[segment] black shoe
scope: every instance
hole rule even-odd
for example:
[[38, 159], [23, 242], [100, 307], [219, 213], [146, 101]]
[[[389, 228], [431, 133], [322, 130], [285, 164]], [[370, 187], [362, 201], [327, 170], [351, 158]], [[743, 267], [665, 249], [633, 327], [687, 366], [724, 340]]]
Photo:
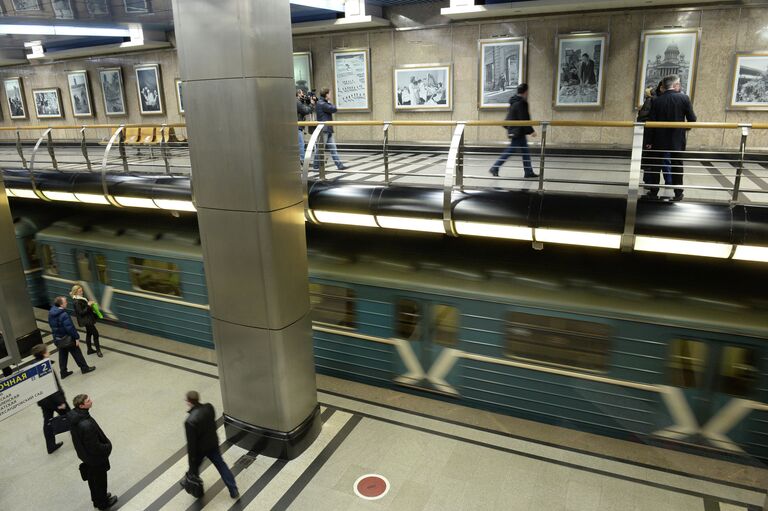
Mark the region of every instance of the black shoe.
[[105, 510], [109, 509], [117, 503], [118, 499], [118, 497], [114, 495], [111, 495], [104, 506], [98, 506], [99, 511], [100, 510]]
[[647, 193], [643, 195], [640, 197], [641, 199], [652, 200], [658, 200], [658, 193], [656, 192], [647, 192]]
[[97, 368], [94, 366], [90, 366], [83, 369], [82, 370], [82, 374], [86, 374], [91, 372], [95, 370]]
[[234, 491], [230, 490], [230, 496], [231, 498], [236, 500], [240, 498], [240, 495], [238, 490], [236, 488]]
[[103, 354], [100, 350], [96, 352], [96, 353], [99, 358], [103, 358]]
[[61, 374], [61, 379], [64, 379], [73, 374], [73, 372], [71, 371], [62, 371]]
[[530, 173], [532, 174], [526, 174], [525, 173], [524, 178], [528, 179], [531, 178], [538, 178], [539, 176], [539, 175], [535, 173]]
[[340, 170], [347, 170], [349, 167], [345, 165], [342, 164], [341, 166], [337, 166], [337, 169]]
[[63, 444], [63, 442], [57, 442], [52, 449], [48, 450], [48, 454], [51, 454], [60, 448]]
[[684, 194], [682, 193], [676, 193], [672, 199], [670, 200], [675, 201], [682, 201], [684, 196]]
[[497, 177], [499, 176], [499, 174], [498, 170], [490, 169], [489, 168], [489, 172], [492, 176]]
[[89, 355], [97, 353], [96, 350], [94, 350], [90, 348], [87, 350], [87, 354]]

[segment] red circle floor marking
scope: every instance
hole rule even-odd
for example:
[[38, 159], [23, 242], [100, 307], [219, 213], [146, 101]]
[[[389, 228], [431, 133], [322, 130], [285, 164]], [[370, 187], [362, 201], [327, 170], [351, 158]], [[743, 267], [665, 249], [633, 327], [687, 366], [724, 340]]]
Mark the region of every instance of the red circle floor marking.
[[368, 500], [376, 500], [385, 496], [389, 489], [389, 482], [382, 476], [375, 474], [367, 474], [360, 477], [355, 481], [354, 488], [355, 494], [359, 497]]

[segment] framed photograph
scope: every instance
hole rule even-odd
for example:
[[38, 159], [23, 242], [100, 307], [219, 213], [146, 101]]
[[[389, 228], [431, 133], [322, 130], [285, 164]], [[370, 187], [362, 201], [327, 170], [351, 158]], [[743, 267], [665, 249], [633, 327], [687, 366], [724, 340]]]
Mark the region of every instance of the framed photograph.
[[51, 0], [51, 5], [55, 15], [56, 19], [75, 19], [74, 11], [72, 5], [71, 0]]
[[641, 108], [644, 101], [644, 90], [650, 87], [655, 88], [664, 77], [675, 74], [680, 76], [681, 84], [681, 91], [687, 95], [693, 100], [696, 68], [697, 68], [698, 50], [701, 28], [696, 28], [684, 29], [647, 30], [642, 32], [640, 49], [639, 76], [635, 102], [636, 108]]
[[394, 69], [394, 100], [395, 110], [408, 111], [447, 111], [452, 110], [452, 74], [450, 65], [413, 65]]
[[107, 0], [85, 0], [85, 3], [88, 13], [93, 16], [105, 16], [110, 14], [109, 7]]
[[99, 71], [101, 88], [105, 107], [105, 112], [107, 116], [121, 116], [127, 114], [121, 69], [120, 67], [102, 69]]
[[296, 89], [301, 89], [305, 92], [313, 90], [312, 85], [312, 61], [310, 52], [293, 52], [293, 70]]
[[4, 80], [4, 88], [8, 104], [9, 111], [11, 119], [27, 119], [27, 113], [23, 88], [21, 78], [17, 77]]
[[93, 116], [93, 111], [90, 91], [88, 82], [87, 71], [76, 71], [68, 74], [68, 83], [73, 113], [74, 117], [84, 117]]
[[182, 85], [183, 83], [180, 79], [176, 79], [175, 84], [177, 103], [178, 110], [181, 115], [185, 114], [183, 99], [183, 89]]
[[145, 14], [151, 12], [151, 9], [149, 4], [149, 0], [124, 0], [125, 14]]
[[479, 55], [479, 68], [478, 107], [482, 109], [503, 109], [507, 108], [510, 98], [516, 94], [516, 87], [521, 83], [525, 82], [527, 41], [525, 37], [509, 37], [505, 38], [482, 39], [478, 41]]
[[142, 115], [164, 114], [162, 96], [162, 84], [160, 74], [160, 68], [158, 64], [152, 64], [150, 65], [142, 65], [135, 68], [140, 110]]
[[358, 112], [369, 112], [371, 108], [370, 96], [369, 49], [364, 49], [348, 49], [332, 51], [334, 85], [333, 90], [333, 100], [339, 111]]
[[12, 0], [13, 9], [17, 12], [21, 12], [40, 11], [41, 9], [39, 0]]
[[46, 89], [33, 89], [33, 97], [35, 106], [36, 116], [41, 119], [46, 118], [63, 118], [63, 111], [60, 99], [59, 88], [48, 88]]
[[729, 110], [768, 110], [768, 52], [737, 52], [735, 56], [733, 73], [731, 81], [731, 89]]
[[602, 108], [604, 85], [603, 74], [608, 45], [608, 33], [584, 33], [578, 34], [557, 35], [557, 46], [558, 50], [554, 100], [554, 108]]

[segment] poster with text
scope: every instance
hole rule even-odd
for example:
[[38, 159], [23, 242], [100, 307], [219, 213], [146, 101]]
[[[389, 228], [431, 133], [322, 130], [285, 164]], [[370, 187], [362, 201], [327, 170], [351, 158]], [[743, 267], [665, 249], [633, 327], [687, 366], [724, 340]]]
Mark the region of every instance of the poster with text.
[[339, 111], [356, 111], [361, 112], [370, 110], [370, 89], [368, 63], [369, 49], [360, 50], [339, 50], [333, 52], [334, 82], [334, 95], [333, 99]]

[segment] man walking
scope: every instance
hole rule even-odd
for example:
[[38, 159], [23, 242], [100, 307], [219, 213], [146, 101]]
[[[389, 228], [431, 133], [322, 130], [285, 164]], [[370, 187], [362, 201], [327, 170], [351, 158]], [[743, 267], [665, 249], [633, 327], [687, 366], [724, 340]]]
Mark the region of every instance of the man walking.
[[223, 459], [219, 450], [219, 440], [216, 432], [215, 413], [214, 407], [210, 403], [204, 404], [200, 402], [200, 394], [196, 391], [189, 391], [186, 395], [186, 400], [189, 407], [188, 416], [185, 422], [185, 429], [187, 441], [189, 466], [189, 473], [195, 476], [199, 476], [199, 467], [206, 456], [216, 468], [229, 491], [231, 497], [236, 500], [240, 497], [234, 476]]
[[[509, 157], [515, 152], [521, 151], [524, 168], [524, 178], [535, 178], [539, 176], [533, 172], [527, 140], [527, 135], [536, 136], [534, 129], [530, 126], [506, 126], [510, 140], [509, 145], [489, 170], [493, 176], [498, 176], [500, 168]], [[517, 86], [517, 94], [510, 99], [510, 105], [505, 120], [513, 120], [517, 121], [530, 120], [530, 116], [527, 99], [528, 97], [528, 85], [524, 83]]]
[[[683, 189], [678, 187], [683, 186], [683, 168], [682, 153], [686, 148], [686, 130], [682, 128], [653, 128], [652, 141], [653, 149], [661, 160], [661, 168], [664, 173], [671, 176], [671, 185], [675, 186], [673, 200], [678, 201], [683, 199]], [[678, 75], [671, 75], [663, 78], [663, 86], [664, 92], [652, 102], [648, 121], [671, 122], [695, 122], [697, 118], [693, 110], [690, 98], [681, 91], [680, 79]], [[655, 170], [647, 174], [648, 181], [644, 175], [644, 183], [659, 184], [659, 172]], [[652, 186], [646, 194], [647, 198], [656, 198], [658, 194], [658, 188]], [[653, 168], [658, 169], [658, 165]]]
[[[316, 116], [318, 122], [326, 122], [333, 121], [333, 114], [337, 112], [337, 107], [331, 103], [330, 92], [328, 88], [322, 88], [319, 93], [319, 98], [316, 104]], [[325, 126], [318, 143], [326, 149], [330, 151], [333, 160], [339, 170], [344, 170], [347, 168], [342, 162], [338, 154], [334, 136], [334, 131], [333, 126]], [[314, 163], [314, 169], [319, 171], [320, 161], [320, 153], [316, 149]]]
[[75, 328], [69, 315], [66, 310], [67, 304], [67, 299], [63, 296], [59, 296], [55, 298], [54, 303], [49, 312], [49, 317], [48, 321], [51, 328], [54, 343], [59, 350], [59, 359], [61, 378], [64, 379], [73, 373], [67, 370], [68, 357], [70, 353], [80, 368], [83, 374], [96, 370], [94, 366], [88, 366], [80, 349], [78, 340], [80, 335]]
[[81, 474], [88, 482], [93, 505], [100, 510], [110, 509], [119, 499], [107, 492], [107, 472], [110, 468], [109, 459], [113, 446], [96, 421], [89, 414], [93, 403], [87, 394], [79, 394], [73, 400], [74, 409], [69, 413], [72, 439], [77, 454], [82, 463], [80, 467]]
[[[57, 412], [60, 416], [68, 414], [71, 410], [67, 403], [63, 390], [54, 371], [53, 375], [57, 387], [57, 391], [36, 403], [41, 407], [44, 420], [43, 429], [48, 454], [51, 454], [61, 447], [64, 443], [55, 441], [56, 432], [51, 422]], [[32, 347], [31, 352], [37, 362], [50, 358], [47, 348], [44, 344], [38, 344]]]

